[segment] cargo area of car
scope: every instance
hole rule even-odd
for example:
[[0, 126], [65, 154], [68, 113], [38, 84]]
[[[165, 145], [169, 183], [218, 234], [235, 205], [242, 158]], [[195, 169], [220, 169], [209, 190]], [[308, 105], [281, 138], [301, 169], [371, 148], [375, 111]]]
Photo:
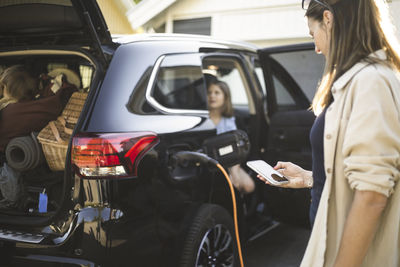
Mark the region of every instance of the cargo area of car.
[[[69, 99], [63, 111], [55, 121], [50, 121], [48, 125], [39, 132], [32, 132], [27, 136], [21, 136], [10, 141], [6, 146], [5, 153], [1, 156], [2, 176], [0, 180], [0, 222], [4, 217], [10, 219], [10, 216], [17, 218], [24, 217], [51, 217], [59, 210], [65, 199], [69, 199], [70, 189], [67, 188], [65, 167], [67, 151], [74, 128], [78, 120], [95, 73], [95, 65], [88, 54], [83, 51], [53, 50], [24, 50], [20, 51], [4, 52], [0, 53], [0, 73], [11, 66], [22, 65], [34, 77], [38, 79], [38, 94], [36, 98], [47, 97], [39, 94], [49, 88], [53, 90], [61, 82], [75, 87], [75, 91]], [[15, 179], [17, 176], [18, 183], [7, 183], [7, 179]], [[14, 197], [14, 202], [7, 199], [10, 194]], [[24, 123], [23, 119], [18, 123]]]

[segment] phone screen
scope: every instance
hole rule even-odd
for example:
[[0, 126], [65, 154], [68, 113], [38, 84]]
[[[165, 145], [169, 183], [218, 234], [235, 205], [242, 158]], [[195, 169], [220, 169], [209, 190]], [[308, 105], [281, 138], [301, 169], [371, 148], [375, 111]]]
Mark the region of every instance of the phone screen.
[[289, 183], [289, 180], [280, 173], [278, 171], [274, 170], [272, 166], [269, 165], [269, 164], [262, 160], [255, 160], [251, 161], [248, 161], [246, 165], [262, 176], [274, 185], [280, 185], [284, 184]]
[[281, 177], [275, 174], [271, 174], [271, 177], [275, 180], [279, 182], [286, 181], [287, 181], [289, 180], [284, 177], [283, 176]]

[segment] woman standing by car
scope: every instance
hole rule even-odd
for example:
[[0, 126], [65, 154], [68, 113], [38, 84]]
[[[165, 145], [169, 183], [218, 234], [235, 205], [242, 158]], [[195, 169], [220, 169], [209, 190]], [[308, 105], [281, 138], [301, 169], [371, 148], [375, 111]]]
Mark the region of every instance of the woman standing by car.
[[340, 267], [353, 266], [400, 266], [400, 191], [398, 187], [400, 174], [400, 53], [399, 45], [387, 21], [387, 7], [382, 0], [303, 0], [303, 7], [306, 11], [310, 33], [314, 40], [316, 52], [324, 54], [326, 58], [325, 72], [312, 105], [314, 112], [318, 115], [310, 134], [313, 156], [313, 172], [307, 171], [292, 163], [278, 162], [275, 168], [280, 170], [291, 182], [283, 187], [295, 188], [314, 187], [312, 194], [311, 220], [314, 212], [318, 209], [309, 243], [301, 266], [309, 267], [330, 266]]

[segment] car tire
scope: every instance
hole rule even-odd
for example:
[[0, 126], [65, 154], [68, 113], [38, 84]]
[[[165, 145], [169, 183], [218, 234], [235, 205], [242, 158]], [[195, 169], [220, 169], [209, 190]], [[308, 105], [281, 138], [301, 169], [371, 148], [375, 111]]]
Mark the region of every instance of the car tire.
[[227, 266], [231, 267], [238, 266], [237, 247], [233, 221], [231, 216], [225, 209], [220, 206], [212, 204], [203, 204], [198, 210], [191, 223], [183, 246], [182, 255], [180, 263], [180, 267], [207, 266]]

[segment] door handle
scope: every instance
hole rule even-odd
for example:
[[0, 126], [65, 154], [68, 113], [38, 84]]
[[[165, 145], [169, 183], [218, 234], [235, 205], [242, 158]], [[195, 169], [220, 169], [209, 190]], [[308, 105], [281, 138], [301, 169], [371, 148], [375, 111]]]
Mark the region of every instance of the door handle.
[[280, 141], [282, 141], [286, 139], [286, 136], [284, 134], [280, 134], [279, 136], [278, 134], [276, 138]]
[[279, 141], [284, 141], [286, 139], [286, 135], [285, 135], [284, 131], [278, 131], [275, 135], [275, 139]]

